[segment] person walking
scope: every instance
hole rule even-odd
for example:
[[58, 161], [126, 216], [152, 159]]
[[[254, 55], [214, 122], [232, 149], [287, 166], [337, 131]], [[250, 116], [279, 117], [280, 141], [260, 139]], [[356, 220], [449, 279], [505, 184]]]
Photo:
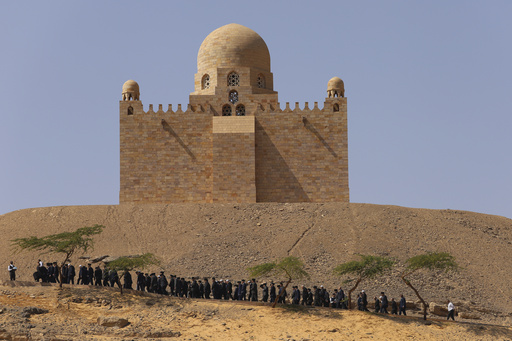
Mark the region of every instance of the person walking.
[[9, 273], [11, 282], [16, 280], [16, 272], [17, 268], [14, 264], [13, 261], [11, 261], [8, 267], [8, 271]]
[[399, 303], [399, 315], [402, 315], [402, 312], [405, 317], [406, 315], [406, 300], [402, 293]]
[[451, 319], [454, 320], [455, 307], [454, 306], [450, 299], [448, 305], [448, 313], [447, 320]]

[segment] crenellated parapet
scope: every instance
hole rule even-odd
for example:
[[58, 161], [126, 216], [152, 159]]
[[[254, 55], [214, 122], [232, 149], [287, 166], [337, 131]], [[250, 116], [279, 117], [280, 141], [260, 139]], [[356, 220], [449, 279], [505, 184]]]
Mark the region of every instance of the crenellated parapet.
[[[310, 106], [310, 102], [294, 102], [293, 107], [293, 110], [290, 102], [285, 102], [284, 108], [280, 102], [275, 103], [257, 104], [255, 112], [246, 112], [246, 116], [258, 115], [258, 113], [272, 112], [277, 113], [288, 113], [292, 112], [299, 113], [341, 111], [341, 112], [346, 111], [347, 102], [347, 98], [343, 97], [332, 97], [326, 99], [321, 108], [317, 102], [313, 102], [312, 108]], [[164, 108], [163, 104], [158, 104], [155, 112], [155, 104], [148, 104], [148, 110], [127, 111], [124, 113], [128, 115], [137, 114], [160, 114], [171, 115], [177, 113], [185, 113], [189, 114], [200, 113], [208, 113], [212, 116], [221, 116], [213, 108], [211, 104], [207, 102], [204, 104], [187, 104], [184, 112], [182, 108], [185, 107], [181, 104], [177, 104], [177, 109], [173, 110], [173, 104], [168, 104], [165, 111], [162, 109]], [[128, 106], [133, 108], [134, 104], [129, 102], [121, 101], [119, 102], [124, 106], [128, 105]], [[138, 105], [135, 106], [142, 108], [142, 102], [138, 100]]]

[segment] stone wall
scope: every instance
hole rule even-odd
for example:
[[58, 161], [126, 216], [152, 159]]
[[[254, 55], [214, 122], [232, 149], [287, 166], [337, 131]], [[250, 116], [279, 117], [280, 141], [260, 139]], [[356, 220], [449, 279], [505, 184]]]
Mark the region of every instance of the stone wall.
[[[310, 111], [307, 107], [303, 110], [288, 108], [281, 112], [264, 112], [256, 114], [256, 178], [257, 202], [310, 202], [349, 201], [348, 172], [347, 123], [346, 98], [335, 99], [327, 99], [322, 110], [315, 107]], [[336, 102], [339, 106], [341, 111], [333, 113], [332, 109]]]
[[[212, 123], [211, 114], [178, 110], [172, 113], [160, 111], [156, 113], [152, 111], [144, 112], [140, 101], [121, 101], [120, 109], [120, 203], [134, 202], [155, 203], [188, 202], [212, 202]], [[131, 105], [135, 109], [133, 115], [127, 115], [127, 108]]]
[[[273, 109], [267, 101], [266, 107], [260, 106], [246, 116], [217, 116], [206, 103], [189, 106], [185, 112], [180, 109], [163, 112], [161, 105], [156, 113], [152, 108], [144, 113], [141, 101], [120, 101], [120, 173], [121, 178], [120, 203], [233, 202], [312, 202], [349, 201], [348, 175], [347, 115], [346, 98], [327, 98], [321, 110], [315, 105], [311, 110], [307, 105], [302, 109], [290, 109], [288, 105], [282, 111], [277, 104]], [[336, 103], [340, 110], [333, 111]], [[133, 114], [128, 114], [131, 105]]]

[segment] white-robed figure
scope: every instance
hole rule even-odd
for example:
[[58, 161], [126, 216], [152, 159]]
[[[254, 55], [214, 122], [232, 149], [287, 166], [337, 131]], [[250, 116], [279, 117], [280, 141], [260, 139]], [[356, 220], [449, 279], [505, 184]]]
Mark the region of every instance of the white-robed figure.
[[8, 267], [9, 275], [10, 275], [10, 279], [11, 281], [15, 281], [16, 277], [15, 273], [17, 269], [17, 268], [13, 263], [13, 261], [11, 261]]
[[454, 315], [455, 309], [453, 304], [450, 299], [449, 301], [447, 309], [448, 307], [448, 313], [447, 320], [449, 320], [451, 316], [452, 320], [454, 320]]

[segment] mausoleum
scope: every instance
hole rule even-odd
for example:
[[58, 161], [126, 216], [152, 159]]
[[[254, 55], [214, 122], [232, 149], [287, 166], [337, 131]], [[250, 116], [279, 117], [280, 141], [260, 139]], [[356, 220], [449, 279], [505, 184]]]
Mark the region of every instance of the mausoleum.
[[317, 102], [282, 106], [275, 91], [269, 50], [264, 40], [253, 30], [239, 24], [229, 24], [216, 29], [205, 38], [199, 49], [197, 60], [197, 72], [194, 77], [195, 88], [189, 97], [189, 103], [186, 107], [169, 105], [165, 110], [161, 104], [155, 109], [152, 104], [144, 112], [139, 84], [131, 79], [123, 85], [120, 106], [120, 203], [192, 203], [317, 202], [349, 202], [347, 127], [347, 105], [343, 81], [336, 76], [327, 82], [327, 95], [321, 108]]

